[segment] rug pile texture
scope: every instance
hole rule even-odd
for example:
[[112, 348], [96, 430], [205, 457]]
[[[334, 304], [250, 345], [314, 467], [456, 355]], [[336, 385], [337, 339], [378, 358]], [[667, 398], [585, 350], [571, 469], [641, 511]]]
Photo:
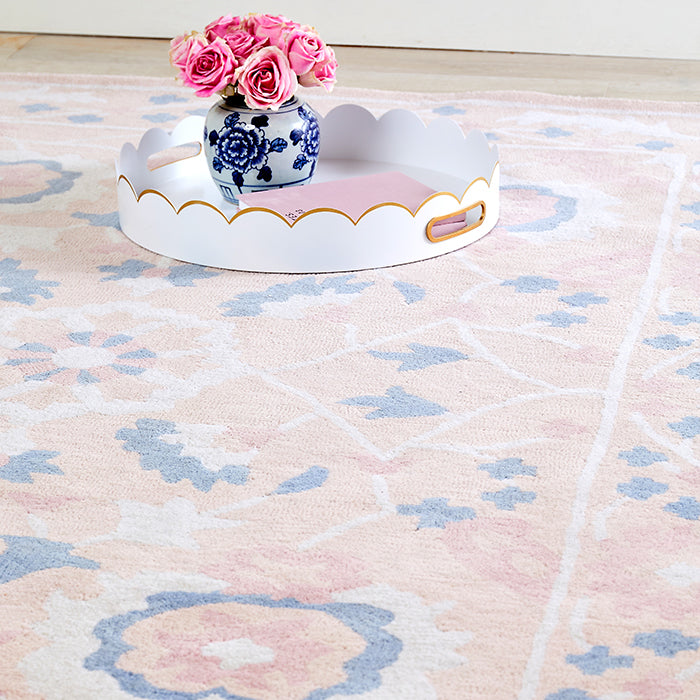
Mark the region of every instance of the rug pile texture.
[[523, 93], [412, 94], [343, 89], [308, 99], [322, 113], [343, 102], [358, 102], [378, 115], [395, 107], [415, 110], [424, 121], [450, 116], [466, 131], [479, 128], [499, 147], [502, 171], [500, 222], [488, 236], [455, 253], [416, 264], [349, 274], [267, 275], [201, 267], [158, 256], [131, 243], [119, 229], [114, 162], [121, 146], [155, 126], [167, 129], [210, 106], [167, 80], [3, 75], [0, 111], [0, 698], [7, 700], [125, 700], [135, 698], [236, 700], [361, 699], [690, 700], [700, 698], [700, 106], [569, 98]]

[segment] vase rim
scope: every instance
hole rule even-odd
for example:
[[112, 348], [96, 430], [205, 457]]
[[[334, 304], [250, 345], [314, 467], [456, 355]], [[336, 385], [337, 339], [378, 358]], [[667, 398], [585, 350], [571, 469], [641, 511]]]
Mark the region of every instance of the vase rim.
[[296, 94], [294, 95], [280, 106], [277, 110], [267, 109], [252, 108], [245, 104], [243, 96], [237, 94], [233, 96], [222, 97], [218, 104], [227, 109], [234, 110], [238, 112], [251, 113], [279, 113], [295, 107], [302, 103]]

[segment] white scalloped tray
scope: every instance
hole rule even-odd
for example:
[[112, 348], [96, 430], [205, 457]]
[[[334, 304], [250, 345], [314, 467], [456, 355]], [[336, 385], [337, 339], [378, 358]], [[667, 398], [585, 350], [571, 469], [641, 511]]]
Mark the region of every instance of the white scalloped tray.
[[[499, 203], [499, 155], [481, 132], [471, 131], [466, 137], [454, 121], [440, 117], [426, 126], [412, 111], [392, 110], [377, 119], [363, 107], [348, 104], [335, 108], [320, 120], [321, 146], [314, 183], [388, 171], [401, 171], [436, 190], [414, 213], [396, 202], [383, 202], [367, 210], [356, 222], [341, 210], [319, 209], [302, 215], [292, 224], [272, 210], [257, 208], [240, 209], [225, 200], [212, 182], [202, 153], [150, 170], [147, 163], [152, 155], [188, 143], [202, 144], [203, 117], [186, 117], [170, 134], [158, 128], [147, 130], [137, 147], [125, 143], [116, 165], [120, 227], [129, 238], [146, 249], [182, 261], [215, 267], [260, 272], [308, 273], [350, 271], [408, 263], [445, 254], [472, 243], [490, 231], [497, 222]], [[438, 238], [439, 221], [464, 212], [465, 224], [456, 232]]]

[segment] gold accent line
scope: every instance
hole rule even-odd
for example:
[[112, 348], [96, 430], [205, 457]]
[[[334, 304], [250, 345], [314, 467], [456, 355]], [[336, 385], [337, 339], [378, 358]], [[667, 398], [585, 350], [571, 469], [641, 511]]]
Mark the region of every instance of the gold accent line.
[[[184, 203], [179, 209], [160, 191], [148, 188], [137, 195], [134, 187], [126, 175], [120, 173], [117, 184], [123, 180], [127, 183], [132, 191], [137, 202], [146, 194], [154, 194], [160, 196], [170, 205], [177, 216], [187, 207], [198, 204], [206, 206], [219, 213], [229, 225], [237, 218], [251, 212], [259, 211], [271, 214], [283, 221], [291, 228], [299, 221], [314, 213], [326, 212], [340, 214], [349, 220], [353, 225], [357, 225], [362, 218], [378, 208], [389, 206], [394, 206], [408, 211], [414, 219], [425, 204], [435, 198], [443, 195], [450, 196], [458, 203], [475, 183], [482, 179], [488, 188], [501, 161], [496, 161], [489, 180], [482, 176], [475, 178], [465, 189], [461, 197], [457, 197], [454, 193], [442, 191], [433, 193], [420, 204], [415, 213], [403, 204], [396, 202], [383, 202], [369, 208], [355, 220], [349, 215], [341, 210], [330, 208], [316, 208], [302, 214], [291, 223], [287, 218], [273, 210], [262, 207], [248, 207], [237, 212], [229, 219], [221, 210], [211, 203], [201, 200], [190, 200]], [[445, 216], [450, 217], [462, 212], [454, 212]], [[446, 236], [437, 240], [445, 240]]]
[[[450, 239], [468, 232], [480, 226], [484, 221], [486, 214], [486, 203], [482, 200], [451, 214], [437, 216], [430, 220], [427, 226], [426, 233], [427, 237], [431, 242], [438, 243]], [[453, 217], [465, 214], [477, 207], [481, 207], [481, 213], [478, 220], [467, 226], [451, 233], [441, 236], [433, 236], [432, 231], [434, 225], [441, 221], [444, 221]]]

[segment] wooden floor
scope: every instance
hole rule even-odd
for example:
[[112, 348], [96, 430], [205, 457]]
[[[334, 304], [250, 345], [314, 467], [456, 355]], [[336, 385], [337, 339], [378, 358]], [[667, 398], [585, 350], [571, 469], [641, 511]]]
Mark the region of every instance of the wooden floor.
[[[383, 89], [443, 92], [474, 90], [527, 90], [569, 95], [615, 97], [679, 101], [700, 101], [700, 61], [575, 56], [486, 52], [379, 48], [341, 46], [335, 48], [341, 67], [338, 74], [339, 84], [351, 87], [367, 87]], [[0, 71], [18, 73], [43, 73], [144, 75], [170, 77], [174, 74], [167, 57], [168, 40], [0, 33]]]

